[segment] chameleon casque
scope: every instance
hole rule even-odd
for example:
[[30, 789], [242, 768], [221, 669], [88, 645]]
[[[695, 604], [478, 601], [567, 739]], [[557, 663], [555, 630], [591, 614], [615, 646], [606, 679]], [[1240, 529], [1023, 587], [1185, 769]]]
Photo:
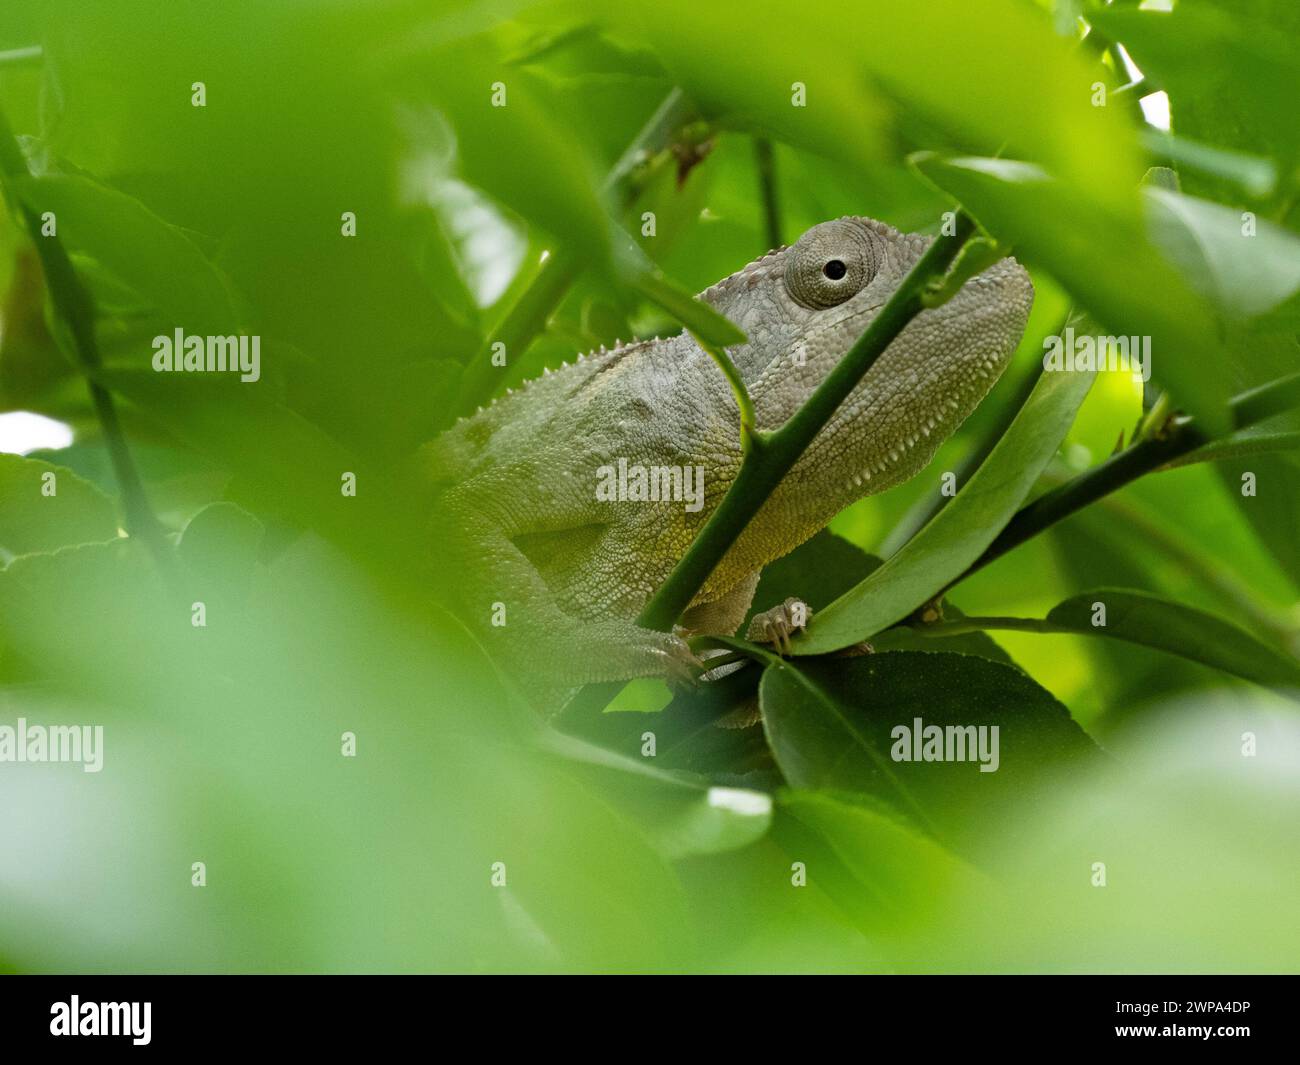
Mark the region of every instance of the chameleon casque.
[[[886, 349], [725, 555], [671, 635], [640, 628], [634, 619], [689, 546], [736, 476], [742, 460], [738, 408], [720, 369], [689, 334], [626, 344], [582, 357], [501, 397], [425, 446], [422, 466], [441, 494], [447, 554], [463, 581], [467, 613], [485, 623], [484, 637], [540, 684], [570, 685], [651, 675], [682, 676], [695, 661], [682, 636], [694, 633], [733, 634], [748, 613], [762, 567], [803, 543], [852, 502], [899, 484], [918, 472], [993, 386], [1023, 333], [1034, 295], [1027, 271], [1008, 257], [971, 279], [945, 304], [921, 312]], [[750, 391], [759, 429], [777, 428], [796, 411], [867, 326], [934, 238], [906, 234], [866, 217], [847, 217], [814, 226], [793, 244], [768, 253], [699, 295], [743, 330], [749, 341], [728, 351]], [[597, 471], [621, 460], [644, 467], [701, 467], [704, 505], [692, 511], [683, 502], [599, 499]], [[749, 637], [780, 642], [802, 620], [790, 600], [754, 618]], [[485, 627], [494, 603], [505, 604], [506, 624]]]

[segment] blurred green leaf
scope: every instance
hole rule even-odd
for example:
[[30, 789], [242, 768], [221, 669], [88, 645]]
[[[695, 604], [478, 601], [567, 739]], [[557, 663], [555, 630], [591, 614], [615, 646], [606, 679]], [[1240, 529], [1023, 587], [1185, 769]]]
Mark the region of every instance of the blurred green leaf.
[[1151, 244], [1144, 229], [1136, 193], [1119, 205], [1102, 206], [1078, 196], [1067, 185], [1029, 164], [999, 159], [944, 159], [927, 155], [914, 160], [920, 171], [956, 198], [999, 239], [1014, 247], [1017, 256], [1053, 275], [1113, 335], [1151, 336], [1153, 374], [1212, 435], [1229, 427], [1226, 405], [1231, 393], [1230, 376], [1215, 340], [1221, 328], [1187, 281]]
[[156, 216], [135, 199], [81, 175], [52, 175], [19, 179], [15, 184], [20, 200], [39, 216], [51, 211], [57, 220], [58, 236], [70, 250], [88, 254], [136, 290], [150, 304], [173, 319], [175, 325], [188, 333], [222, 335], [236, 332], [239, 324], [226, 280], [185, 233]]
[[[197, 598], [230, 588], [242, 597], [251, 585], [265, 533], [262, 523], [237, 505], [227, 502], [218, 502], [209, 505], [197, 513], [186, 526], [177, 545], [177, 555], [198, 583], [194, 590]], [[205, 585], [210, 591], [205, 594], [198, 589]]]
[[900, 818], [888, 806], [860, 793], [823, 791], [787, 790], [779, 795], [779, 809], [818, 834], [852, 881], [837, 880], [819, 859], [808, 861], [810, 880], [823, 886], [860, 928], [876, 936], [897, 937], [901, 932], [923, 930], [926, 923], [942, 912], [949, 897], [982, 899], [989, 905], [997, 893], [992, 881]]
[[1254, 197], [1265, 197], [1273, 192], [1277, 184], [1277, 169], [1273, 161], [1267, 158], [1212, 147], [1187, 138], [1148, 128], [1141, 134], [1141, 142], [1157, 157], [1166, 157], [1171, 161], [1215, 177], [1229, 180]]
[[51, 551], [64, 546], [115, 539], [118, 535], [116, 508], [112, 500], [98, 488], [65, 467], [22, 456], [0, 453], [0, 549], [12, 555]]
[[[874, 3], [867, 19], [846, 22], [838, 7], [806, 5], [795, 19], [778, 0], [761, 0], [746, 6], [743, 20], [745, 48], [718, 48], [739, 32], [733, 10], [674, 0], [649, 6], [631, 5], [599, 16], [620, 30], [650, 42], [675, 79], [710, 113], [732, 126], [754, 129], [856, 169], [891, 154], [897, 126], [917, 117], [967, 149], [992, 154], [1005, 140], [1013, 152], [1038, 161], [1105, 200], [1137, 178], [1133, 136], [1118, 110], [1091, 106], [1091, 85], [1101, 74], [1033, 8], [1006, 0], [992, 0], [977, 6], [946, 0], [919, 5], [901, 0]], [[806, 87], [806, 106], [791, 106], [796, 82]]]
[[[1297, 23], [1295, 7], [1284, 0], [1246, 3], [1242, 0], [1203, 0], [1197, 3], [1179, 3], [1173, 11], [1141, 10], [1133, 5], [1094, 5], [1086, 17], [1112, 39], [1121, 42], [1141, 69], [1169, 94], [1173, 129], [1205, 141], [1231, 147], [1238, 146], [1277, 158], [1286, 173], [1294, 164], [1300, 151], [1300, 123], [1293, 108], [1278, 105], [1292, 95], [1300, 78], [1300, 63], [1293, 46]], [[1208, 186], [1218, 195], [1225, 194], [1220, 182]], [[1215, 63], [1206, 64], [1207, 55], [1214, 55]]]
[[[413, 62], [425, 93], [432, 92], [438, 111], [428, 116], [430, 143], [426, 152], [444, 171], [440, 179], [450, 178], [449, 165], [467, 181], [562, 242], [587, 262], [607, 262], [615, 229], [600, 195], [600, 168], [585, 143], [566, 135], [566, 104], [551, 84], [525, 67], [506, 65], [495, 41], [481, 37], [451, 44]], [[504, 151], [517, 161], [515, 166], [502, 166]]]
[[[1251, 454], [1245, 456], [1228, 458], [1217, 464], [1220, 476], [1237, 507], [1291, 578], [1293, 586], [1300, 587], [1300, 540], [1294, 533], [1300, 525], [1300, 494], [1294, 487], [1300, 480], [1300, 459], [1290, 454]], [[1247, 474], [1257, 487], [1254, 496], [1247, 496], [1242, 492]]]
[[671, 821], [660, 827], [658, 837], [660, 849], [670, 858], [682, 858], [692, 855], [711, 854], [748, 846], [763, 836], [770, 826], [773, 806], [771, 797], [763, 792], [740, 788], [712, 786], [703, 794], [684, 806]]
[[1253, 220], [1254, 232], [1249, 234], [1241, 211], [1161, 188], [1148, 187], [1144, 189], [1149, 229], [1154, 243], [1161, 248], [1169, 259], [1180, 264], [1190, 284], [1225, 314], [1252, 318], [1273, 311], [1300, 291], [1300, 238], [1264, 219]]

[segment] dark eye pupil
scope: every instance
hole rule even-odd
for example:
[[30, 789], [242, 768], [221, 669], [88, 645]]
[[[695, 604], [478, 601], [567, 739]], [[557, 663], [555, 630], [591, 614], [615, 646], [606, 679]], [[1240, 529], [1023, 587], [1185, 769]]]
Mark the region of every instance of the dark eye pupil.
[[836, 259], [832, 259], [826, 263], [823, 268], [823, 272], [826, 277], [832, 280], [840, 280], [846, 275], [847, 271], [846, 265], [840, 260]]

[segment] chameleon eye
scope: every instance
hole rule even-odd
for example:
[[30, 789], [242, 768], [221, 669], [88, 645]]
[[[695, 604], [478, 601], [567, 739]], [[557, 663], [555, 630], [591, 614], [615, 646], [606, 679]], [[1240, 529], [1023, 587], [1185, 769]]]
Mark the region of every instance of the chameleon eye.
[[875, 270], [875, 255], [867, 234], [846, 220], [838, 223], [828, 223], [811, 231], [790, 249], [790, 259], [785, 272], [785, 281], [788, 292], [802, 306], [815, 310], [827, 309], [846, 302], [868, 285]]

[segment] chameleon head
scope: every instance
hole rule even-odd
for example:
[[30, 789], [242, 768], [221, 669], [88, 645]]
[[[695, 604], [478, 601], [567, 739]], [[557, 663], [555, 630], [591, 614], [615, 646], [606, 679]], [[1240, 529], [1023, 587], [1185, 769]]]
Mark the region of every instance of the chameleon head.
[[[971, 279], [946, 304], [920, 312], [897, 336], [835, 414], [800, 461], [786, 488], [824, 500], [823, 509], [837, 510], [855, 499], [904, 481], [926, 465], [939, 445], [973, 410], [1001, 374], [1022, 335], [1033, 299], [1033, 288], [1026, 270], [1008, 257]], [[795, 244], [762, 258], [708, 292], [705, 296], [749, 334], [750, 342], [735, 355], [753, 397], [760, 427], [775, 428], [798, 409], [861, 335], [934, 238], [904, 234], [871, 218], [847, 217], [813, 226]]]

